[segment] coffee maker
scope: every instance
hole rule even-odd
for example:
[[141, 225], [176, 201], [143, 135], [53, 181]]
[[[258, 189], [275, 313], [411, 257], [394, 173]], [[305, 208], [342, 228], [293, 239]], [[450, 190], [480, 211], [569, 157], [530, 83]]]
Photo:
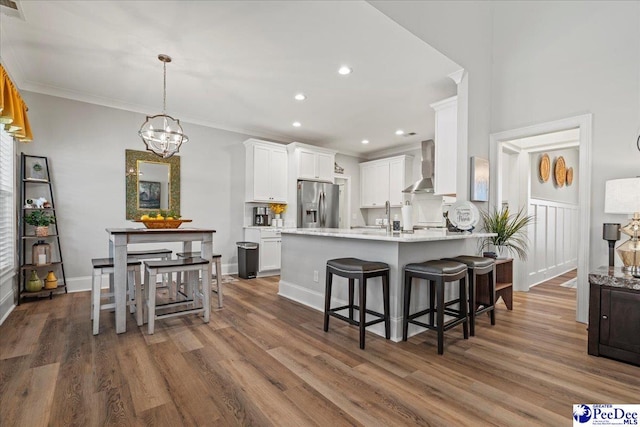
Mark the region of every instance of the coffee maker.
[[268, 226], [269, 218], [266, 207], [254, 207], [253, 209], [254, 213], [253, 220], [253, 225], [256, 226]]

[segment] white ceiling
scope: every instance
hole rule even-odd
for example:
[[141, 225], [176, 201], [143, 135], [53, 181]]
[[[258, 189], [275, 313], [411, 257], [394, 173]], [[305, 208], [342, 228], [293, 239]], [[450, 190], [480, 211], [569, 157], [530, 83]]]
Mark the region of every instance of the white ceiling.
[[[446, 76], [462, 68], [366, 3], [358, 1], [100, 1], [29, 1], [18, 2], [24, 20], [0, 14], [0, 54], [3, 63], [20, 89], [63, 97], [148, 114], [162, 111], [162, 63], [156, 58], [159, 53], [169, 54], [174, 61], [167, 65], [167, 113], [182, 120], [187, 135], [190, 122], [285, 142], [298, 141], [360, 155], [432, 138], [434, 134], [434, 114], [429, 104], [456, 94], [455, 84]], [[348, 76], [339, 76], [336, 69], [346, 63], [355, 70]], [[299, 91], [309, 96], [305, 102], [294, 101], [293, 97]], [[397, 129], [418, 133], [412, 137], [394, 135]], [[292, 127], [294, 120], [303, 123], [301, 128]], [[371, 140], [367, 146], [360, 143], [362, 139]]]

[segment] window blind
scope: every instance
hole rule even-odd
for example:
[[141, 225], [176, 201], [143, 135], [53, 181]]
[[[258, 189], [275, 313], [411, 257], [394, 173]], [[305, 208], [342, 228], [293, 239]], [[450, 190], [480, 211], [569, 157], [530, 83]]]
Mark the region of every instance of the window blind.
[[3, 131], [0, 131], [0, 277], [6, 279], [5, 275], [13, 275], [15, 266], [15, 227], [16, 223], [15, 218], [14, 199], [15, 189], [14, 166], [14, 143], [13, 138]]

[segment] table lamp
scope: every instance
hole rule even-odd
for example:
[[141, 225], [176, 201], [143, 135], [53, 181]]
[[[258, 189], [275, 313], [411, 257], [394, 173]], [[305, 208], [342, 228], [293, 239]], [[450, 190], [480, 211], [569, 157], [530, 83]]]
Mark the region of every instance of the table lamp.
[[603, 239], [608, 241], [609, 251], [609, 267], [614, 267], [615, 243], [620, 239], [621, 235], [620, 230], [621, 224], [617, 223], [603, 223]]
[[636, 178], [630, 178], [610, 180], [606, 182], [605, 203], [605, 213], [633, 215], [629, 224], [621, 228], [622, 232], [632, 237], [619, 246], [616, 251], [622, 260], [624, 265], [623, 270], [631, 273], [635, 276], [640, 276], [640, 242], [638, 238], [640, 230], [640, 177]]

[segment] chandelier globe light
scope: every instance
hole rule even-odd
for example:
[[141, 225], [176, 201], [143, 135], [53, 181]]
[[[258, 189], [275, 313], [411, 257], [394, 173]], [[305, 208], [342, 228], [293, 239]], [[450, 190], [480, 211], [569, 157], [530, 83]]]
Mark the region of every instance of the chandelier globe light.
[[158, 58], [163, 64], [163, 107], [162, 114], [151, 116], [147, 116], [145, 121], [138, 132], [146, 146], [147, 150], [163, 158], [168, 158], [179, 152], [180, 147], [183, 143], [188, 142], [188, 138], [185, 134], [179, 120], [172, 117], [166, 114], [166, 64], [172, 61], [171, 57], [161, 53]]

